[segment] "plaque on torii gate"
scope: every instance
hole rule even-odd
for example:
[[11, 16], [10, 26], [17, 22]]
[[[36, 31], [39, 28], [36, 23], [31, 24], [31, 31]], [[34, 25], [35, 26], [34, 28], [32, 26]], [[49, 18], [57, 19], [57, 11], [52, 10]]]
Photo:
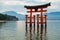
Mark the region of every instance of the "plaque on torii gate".
[[[41, 27], [43, 23], [43, 16], [42, 12], [46, 12], [48, 10], [43, 10], [43, 9], [48, 7], [49, 5], [50, 7], [50, 3], [42, 5], [30, 6], [23, 6], [27, 9], [29, 9], [29, 11], [26, 11], [30, 13], [30, 26], [32, 26], [32, 12], [40, 12], [41, 23]], [[37, 10], [40, 9], [42, 10]], [[33, 9], [34, 9], [34, 10], [33, 11]]]

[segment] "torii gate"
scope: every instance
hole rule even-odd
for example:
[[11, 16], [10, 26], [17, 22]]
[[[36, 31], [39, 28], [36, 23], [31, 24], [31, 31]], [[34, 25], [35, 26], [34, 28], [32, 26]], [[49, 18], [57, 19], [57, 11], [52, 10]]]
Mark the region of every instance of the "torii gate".
[[[32, 13], [33, 12], [40, 12], [40, 15], [37, 15], [37, 25], [40, 24], [41, 24], [41, 35], [43, 31], [43, 24], [46, 24], [46, 16], [47, 15], [43, 16], [43, 12], [46, 12], [48, 10], [44, 10], [42, 9], [49, 7], [47, 6], [51, 6], [50, 3], [42, 5], [30, 6], [23, 6], [27, 9], [29, 9], [29, 11], [26, 11], [30, 13], [30, 17], [28, 17], [28, 16], [27, 14], [26, 17], [26, 24], [29, 23], [30, 23], [30, 28], [31, 26], [30, 30], [33, 30], [32, 29], [32, 23], [33, 23], [36, 24], [35, 23], [35, 14], [34, 16], [34, 17], [33, 16], [32, 18]], [[30, 19], [30, 22], [28, 22], [28, 18], [31, 18]], [[45, 22], [43, 22], [43, 18], [45, 18]], [[39, 22], [39, 18], [41, 18], [41, 21], [40, 19], [41, 22]], [[33, 22], [32, 21], [32, 19], [33, 18], [34, 18], [34, 21], [34, 22]], [[37, 10], [40, 9], [42, 10]], [[33, 9], [34, 9], [34, 10], [33, 11]], [[46, 27], [45, 26], [45, 28], [46, 28]], [[46, 32], [46, 29], [45, 30]], [[30, 32], [31, 32], [32, 31], [30, 31]]]
[[[46, 23], [47, 25], [46, 18], [48, 16], [45, 15], [44, 17], [43, 12], [46, 12], [48, 10], [43, 10], [43, 9], [48, 7], [49, 5], [50, 7], [50, 3], [47, 4], [34, 6], [23, 6], [27, 9], [29, 9], [29, 11], [26, 11], [30, 13], [30, 17], [29, 17], [28, 16], [27, 14], [26, 17], [26, 34], [28, 32], [27, 28], [28, 30], [27, 25], [27, 24], [30, 23], [30, 36], [30, 40], [32, 40], [32, 23], [34, 23], [34, 34], [35, 32], [35, 21], [36, 23], [35, 19], [36, 21], [35, 17], [36, 19], [35, 15], [33, 16], [32, 17], [32, 12], [40, 12], [40, 16], [38, 13], [37, 16], [37, 35], [39, 35], [39, 24], [41, 24], [41, 31], [40, 29], [41, 38], [42, 38], [43, 30], [43, 24], [45, 24], [45, 35], [47, 30]], [[29, 18], [30, 18], [30, 22], [29, 21], [28, 23], [28, 18]], [[32, 20], [34, 17], [34, 22], [32, 22]], [[45, 22], [42, 21], [45, 20]], [[42, 10], [37, 10], [40, 9]], [[34, 10], [33, 11], [33, 9], [34, 9]], [[39, 18], [40, 18], [41, 19], [39, 19]], [[43, 19], [44, 18], [46, 19]], [[39, 21], [40, 20], [40, 23]], [[41, 39], [41, 40], [42, 40], [42, 39]]]
[[[32, 12], [36, 12], [40, 12], [41, 24], [42, 26], [43, 22], [43, 14], [42, 13], [47, 11], [48, 10], [43, 10], [43, 9], [48, 7], [49, 5], [50, 7], [50, 3], [47, 4], [35, 6], [24, 6], [25, 8], [30, 10], [31, 11], [26, 11], [30, 13], [30, 26], [32, 26]], [[40, 9], [42, 10], [37, 10]], [[33, 10], [34, 8], [34, 11]], [[26, 20], [26, 22], [27, 22], [27, 21]]]

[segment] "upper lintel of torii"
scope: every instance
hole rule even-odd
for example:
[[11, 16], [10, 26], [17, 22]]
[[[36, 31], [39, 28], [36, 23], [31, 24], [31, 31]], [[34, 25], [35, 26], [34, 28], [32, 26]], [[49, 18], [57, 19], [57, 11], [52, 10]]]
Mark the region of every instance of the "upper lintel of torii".
[[43, 8], [47, 8], [47, 7], [52, 5], [49, 3], [42, 5], [30, 6], [24, 6], [25, 8], [30, 9], [34, 9]]

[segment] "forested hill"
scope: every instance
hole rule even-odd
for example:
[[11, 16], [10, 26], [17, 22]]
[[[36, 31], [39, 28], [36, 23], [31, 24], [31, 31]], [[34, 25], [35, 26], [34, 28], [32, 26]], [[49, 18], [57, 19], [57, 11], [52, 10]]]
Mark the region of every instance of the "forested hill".
[[18, 18], [14, 16], [9, 15], [0, 13], [0, 20], [12, 21], [14, 21], [18, 20]]

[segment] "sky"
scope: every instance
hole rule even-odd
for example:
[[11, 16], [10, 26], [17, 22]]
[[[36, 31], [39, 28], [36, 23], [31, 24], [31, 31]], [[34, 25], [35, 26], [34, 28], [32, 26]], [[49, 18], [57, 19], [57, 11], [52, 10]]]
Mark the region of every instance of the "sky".
[[50, 2], [51, 2], [51, 6], [45, 9], [49, 10], [46, 12], [54, 12], [58, 11], [56, 12], [60, 11], [60, 0], [0, 0], [0, 13], [7, 11], [14, 11], [18, 13], [19, 14], [24, 14], [24, 16], [27, 12], [26, 13], [27, 10], [23, 7], [26, 5], [41, 5], [46, 4]]

